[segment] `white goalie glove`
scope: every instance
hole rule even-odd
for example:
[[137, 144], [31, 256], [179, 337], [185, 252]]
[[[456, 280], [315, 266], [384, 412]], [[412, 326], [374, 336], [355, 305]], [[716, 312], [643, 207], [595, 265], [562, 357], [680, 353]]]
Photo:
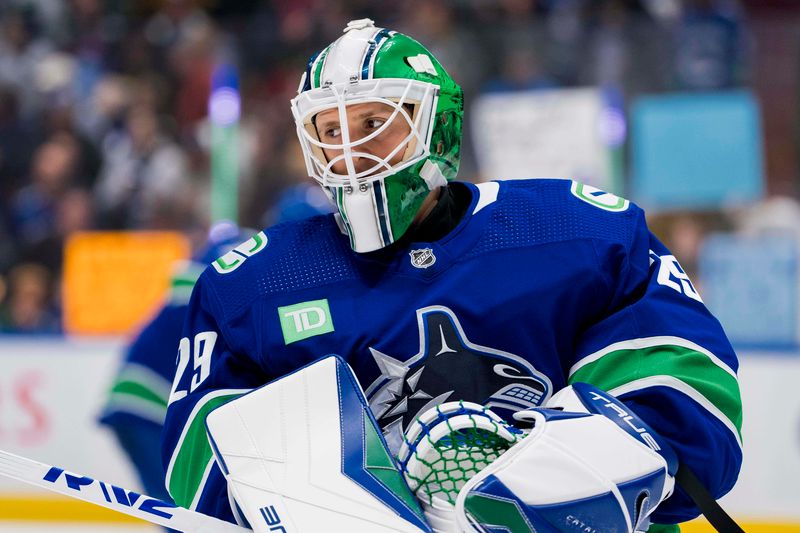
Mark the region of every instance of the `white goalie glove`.
[[562, 390], [551, 399], [545, 408], [520, 412], [514, 417], [534, 423], [526, 437], [482, 406], [460, 402], [444, 404], [426, 413], [410, 426], [399, 460], [409, 485], [421, 501], [429, 522], [437, 533], [508, 531], [512, 533], [569, 531], [638, 532], [648, 529], [650, 514], [673, 492], [677, 461], [674, 452], [645, 423], [614, 397], [590, 385], [579, 383]]

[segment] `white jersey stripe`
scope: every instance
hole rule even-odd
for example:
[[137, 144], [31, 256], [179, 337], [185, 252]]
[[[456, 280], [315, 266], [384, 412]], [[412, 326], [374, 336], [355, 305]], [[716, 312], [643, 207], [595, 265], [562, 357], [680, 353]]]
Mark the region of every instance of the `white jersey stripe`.
[[485, 207], [496, 201], [500, 186], [498, 182], [491, 181], [493, 182], [488, 182], [477, 184], [477, 186], [479, 193], [479, 197], [472, 214], [476, 214]]
[[672, 376], [662, 375], [648, 377], [633, 381], [607, 391], [612, 395], [616, 397], [620, 397], [626, 394], [654, 387], [661, 386], [673, 389], [687, 396], [699, 404], [707, 411], [725, 425], [729, 431], [733, 434], [740, 449], [742, 448], [742, 442], [738, 432], [733, 422], [702, 394], [686, 383]]
[[132, 415], [159, 425], [163, 425], [167, 410], [166, 406], [155, 405], [152, 401], [130, 394], [116, 392], [111, 395], [105, 410], [106, 415], [121, 413]]
[[192, 502], [189, 508], [191, 510], [196, 510], [203, 492], [204, 487], [212, 469], [216, 462], [214, 456], [212, 455], [204, 470], [203, 476], [201, 480]]

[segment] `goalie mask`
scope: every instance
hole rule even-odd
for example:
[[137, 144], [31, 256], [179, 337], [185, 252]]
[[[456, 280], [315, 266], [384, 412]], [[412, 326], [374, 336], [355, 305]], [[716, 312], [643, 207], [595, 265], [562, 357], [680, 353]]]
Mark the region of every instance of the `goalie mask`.
[[432, 55], [419, 43], [403, 34], [374, 26], [370, 19], [349, 22], [343, 36], [311, 58], [291, 105], [308, 172], [325, 190], [338, 209], [337, 221], [350, 238], [351, 247], [357, 252], [368, 252], [382, 248], [399, 239], [408, 229], [429, 192], [455, 178], [459, 167], [463, 105], [462, 91]]

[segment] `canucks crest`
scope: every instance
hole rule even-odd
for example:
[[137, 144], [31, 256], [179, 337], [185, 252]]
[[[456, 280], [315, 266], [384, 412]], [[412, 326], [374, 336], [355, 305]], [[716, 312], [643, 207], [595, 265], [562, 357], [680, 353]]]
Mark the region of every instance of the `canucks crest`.
[[444, 306], [430, 306], [417, 311], [420, 345], [419, 353], [406, 360], [369, 348], [382, 374], [365, 391], [371, 409], [393, 451], [398, 451], [405, 429], [418, 415], [430, 408], [447, 401], [464, 400], [484, 404], [508, 419], [513, 412], [541, 405], [552, 394], [552, 385], [548, 377], [538, 371], [527, 361], [520, 356], [476, 344], [470, 342], [454, 312]]

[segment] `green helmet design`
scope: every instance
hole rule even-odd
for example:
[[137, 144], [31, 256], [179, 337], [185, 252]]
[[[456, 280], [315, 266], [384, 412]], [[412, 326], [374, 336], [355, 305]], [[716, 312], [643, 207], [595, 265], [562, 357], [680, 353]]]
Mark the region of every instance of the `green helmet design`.
[[[350, 238], [351, 247], [357, 252], [368, 252], [384, 247], [397, 240], [406, 232], [429, 192], [455, 178], [459, 167], [463, 110], [463, 92], [428, 50], [412, 38], [397, 32], [375, 27], [370, 19], [351, 21], [341, 37], [310, 59], [291, 106], [309, 174], [326, 190], [338, 208], [337, 221]], [[364, 138], [351, 140], [347, 124], [346, 106], [370, 102], [387, 104], [392, 110], [386, 122]], [[379, 157], [360, 147], [382, 133], [394, 121], [405, 122], [411, 130], [387, 156]], [[337, 108], [341, 131], [341, 144], [326, 144], [319, 139], [314, 120], [320, 112]], [[355, 159], [363, 159], [375, 163], [365, 170], [356, 170]], [[334, 172], [333, 166], [342, 161], [347, 171], [343, 174]], [[334, 150], [339, 154], [327, 159], [324, 149]]]

